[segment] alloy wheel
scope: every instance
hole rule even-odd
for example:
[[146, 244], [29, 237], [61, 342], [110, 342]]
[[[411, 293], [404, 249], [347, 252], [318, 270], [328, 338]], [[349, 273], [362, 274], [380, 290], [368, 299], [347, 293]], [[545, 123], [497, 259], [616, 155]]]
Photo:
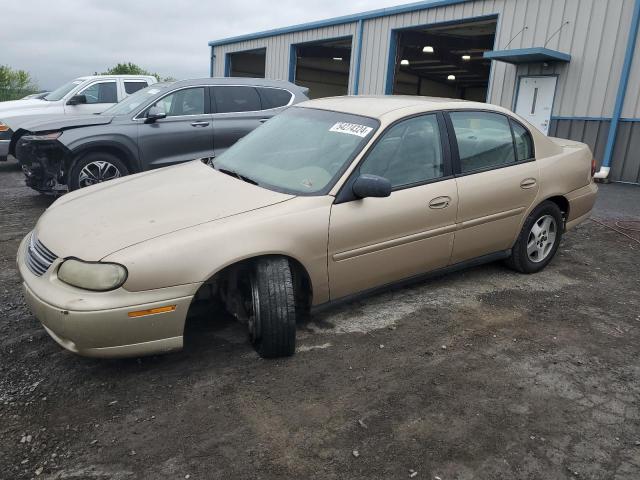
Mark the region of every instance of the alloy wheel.
[[117, 178], [121, 176], [120, 170], [113, 164], [107, 161], [95, 161], [89, 163], [82, 168], [78, 180], [78, 184], [80, 188], [86, 187], [92, 185]]
[[527, 239], [527, 254], [530, 261], [536, 263], [542, 262], [548, 257], [552, 250], [556, 240], [557, 232], [557, 223], [554, 217], [550, 215], [544, 215], [533, 224]]

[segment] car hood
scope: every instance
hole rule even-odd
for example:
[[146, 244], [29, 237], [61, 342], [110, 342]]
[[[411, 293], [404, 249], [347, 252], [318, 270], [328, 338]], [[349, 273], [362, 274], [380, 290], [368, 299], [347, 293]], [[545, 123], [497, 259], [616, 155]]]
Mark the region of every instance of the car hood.
[[127, 247], [168, 233], [265, 207], [294, 198], [293, 196], [268, 190], [242, 181], [214, 170], [199, 161], [188, 163], [151, 171], [90, 187], [65, 195], [53, 204], [41, 217], [36, 227], [37, 237], [47, 248], [62, 258], [73, 256], [88, 261], [97, 261], [112, 253]]
[[47, 108], [49, 106], [53, 104], [45, 100], [37, 99], [28, 99], [26, 100], [19, 100], [0, 102], [0, 116], [5, 112], [22, 110]]
[[4, 123], [8, 125], [14, 132], [20, 129], [32, 132], [38, 132], [82, 127], [86, 126], [101, 125], [109, 124], [113, 120], [113, 116], [91, 114], [71, 116], [62, 114], [54, 115], [40, 115], [18, 116], [12, 118], [8, 118]]
[[55, 115], [63, 113], [63, 108], [57, 103], [40, 100], [21, 100], [17, 101], [0, 102], [0, 121], [6, 124], [8, 120], [23, 117], [32, 117], [38, 115]]

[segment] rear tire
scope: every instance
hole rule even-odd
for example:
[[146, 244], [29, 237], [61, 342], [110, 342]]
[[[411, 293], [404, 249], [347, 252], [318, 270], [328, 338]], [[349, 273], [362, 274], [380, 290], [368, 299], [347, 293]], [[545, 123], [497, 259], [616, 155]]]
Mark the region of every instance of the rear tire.
[[259, 355], [264, 358], [273, 358], [290, 356], [295, 353], [296, 337], [296, 319], [295, 296], [292, 275], [289, 263], [285, 258], [261, 258], [256, 262], [250, 278], [251, 286], [251, 311], [249, 315], [249, 332], [252, 343]]
[[562, 235], [564, 226], [562, 212], [554, 202], [546, 201], [535, 208], [526, 220], [512, 250], [511, 256], [505, 262], [509, 267], [522, 273], [535, 273], [546, 267], [556, 254]]
[[129, 171], [126, 165], [119, 158], [112, 154], [104, 152], [92, 152], [82, 157], [75, 162], [70, 170], [69, 177], [67, 183], [70, 191], [111, 180], [128, 175]]

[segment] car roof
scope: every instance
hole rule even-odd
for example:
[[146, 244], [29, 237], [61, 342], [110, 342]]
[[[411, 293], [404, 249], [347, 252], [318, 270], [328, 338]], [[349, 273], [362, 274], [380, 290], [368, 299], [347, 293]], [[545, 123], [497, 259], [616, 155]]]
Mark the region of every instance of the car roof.
[[155, 78], [154, 76], [148, 75], [130, 74], [132, 75], [126, 74], [117, 74], [115, 75], [93, 75], [77, 77], [76, 81], [77, 80], [83, 80], [83, 81], [87, 80], [105, 78], [137, 78], [144, 79]]
[[213, 85], [240, 85], [261, 86], [285, 88], [289, 90], [302, 91], [304, 88], [287, 81], [279, 80], [272, 80], [260, 78], [244, 77], [206, 77], [208, 78], [190, 79], [176, 81], [173, 86]]
[[506, 110], [501, 107], [489, 104], [448, 98], [402, 95], [385, 95], [373, 96], [359, 95], [357, 96], [349, 96], [333, 97], [310, 100], [297, 104], [297, 107], [315, 108], [336, 111], [392, 121], [399, 118], [416, 113], [432, 111], [470, 108], [505, 112]]

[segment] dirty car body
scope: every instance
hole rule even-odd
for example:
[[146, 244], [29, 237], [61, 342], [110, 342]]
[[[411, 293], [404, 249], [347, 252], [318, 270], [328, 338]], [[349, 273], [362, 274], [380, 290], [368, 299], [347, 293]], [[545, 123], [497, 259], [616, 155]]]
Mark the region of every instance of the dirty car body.
[[[133, 356], [181, 349], [187, 312], [199, 301], [213, 298], [222, 302], [237, 318], [246, 321], [253, 344], [265, 358], [292, 354], [295, 350], [295, 322], [311, 308], [402, 281], [500, 259], [522, 273], [538, 272], [553, 259], [563, 233], [589, 217], [596, 195], [591, 152], [585, 144], [548, 138], [506, 109], [485, 104], [433, 98], [395, 97], [346, 97], [307, 101], [280, 114], [227, 150], [212, 166], [194, 161], [117, 180], [68, 194], [54, 203], [22, 243], [17, 258], [29, 305], [56, 342], [78, 354], [101, 357]], [[89, 227], [84, 220], [88, 215], [94, 220]]]
[[291, 105], [307, 99], [304, 89], [288, 82], [258, 79], [209, 78], [157, 84], [137, 92], [100, 115], [49, 118], [22, 123], [16, 137], [15, 154], [25, 173], [27, 185], [42, 193], [71, 190], [130, 174], [205, 157], [213, 158], [269, 118]]

